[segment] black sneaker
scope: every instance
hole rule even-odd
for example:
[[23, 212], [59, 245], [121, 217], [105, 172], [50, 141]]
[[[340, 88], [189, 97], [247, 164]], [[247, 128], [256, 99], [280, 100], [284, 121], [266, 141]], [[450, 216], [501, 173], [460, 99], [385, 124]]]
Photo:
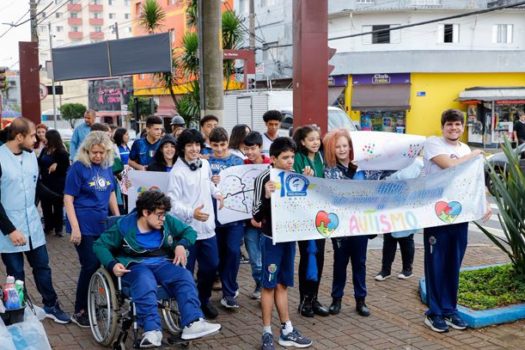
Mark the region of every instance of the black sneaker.
[[453, 313], [455, 314], [448, 315], [444, 317], [444, 319], [447, 325], [455, 329], [459, 330], [463, 330], [467, 328], [467, 324], [461, 319], [457, 313]]
[[217, 318], [218, 314], [218, 312], [216, 308], [210, 303], [212, 302], [209, 302], [205, 305], [201, 305], [201, 309], [207, 320], [208, 319], [213, 319]]
[[250, 262], [248, 258], [246, 258], [242, 253], [240, 259], [240, 264], [249, 264]]
[[89, 318], [86, 312], [82, 312], [74, 314], [71, 317], [71, 322], [72, 322], [78, 325], [79, 327], [84, 328], [89, 328], [90, 326]]
[[449, 328], [443, 317], [438, 315], [427, 315], [424, 322], [430, 329], [436, 332], [441, 333], [448, 332]]
[[402, 270], [402, 272], [396, 276], [400, 279], [408, 279], [414, 276], [412, 270]]
[[383, 281], [391, 277], [391, 273], [390, 272], [386, 272], [382, 270], [375, 276], [375, 280], [379, 281]]

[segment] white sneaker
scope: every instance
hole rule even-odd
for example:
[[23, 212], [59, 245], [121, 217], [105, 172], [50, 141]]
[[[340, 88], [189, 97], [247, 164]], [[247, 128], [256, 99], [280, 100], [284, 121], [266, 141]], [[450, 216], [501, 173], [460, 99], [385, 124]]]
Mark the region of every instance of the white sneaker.
[[220, 324], [211, 323], [201, 318], [197, 321], [195, 321], [184, 328], [182, 332], [181, 339], [186, 340], [190, 340], [200, 338], [206, 336], [211, 335], [217, 332], [222, 328]]
[[142, 339], [140, 343], [140, 348], [147, 348], [160, 347], [162, 343], [162, 338], [163, 336], [161, 331], [159, 330], [154, 330], [152, 331], [148, 331], [144, 333]]

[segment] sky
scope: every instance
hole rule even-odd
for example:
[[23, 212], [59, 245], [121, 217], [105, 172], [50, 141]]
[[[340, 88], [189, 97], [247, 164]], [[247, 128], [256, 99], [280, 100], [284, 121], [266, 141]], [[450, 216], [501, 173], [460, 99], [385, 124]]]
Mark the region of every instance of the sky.
[[31, 36], [30, 31], [30, 23], [28, 22], [12, 29], [4, 35], [3, 34], [11, 27], [2, 23], [13, 23], [17, 21], [23, 16], [21, 22], [23, 22], [29, 18], [29, 0], [0, 0], [0, 66], [5, 66], [13, 70], [17, 70], [18, 68], [19, 55], [18, 44], [19, 41], [30, 41]]

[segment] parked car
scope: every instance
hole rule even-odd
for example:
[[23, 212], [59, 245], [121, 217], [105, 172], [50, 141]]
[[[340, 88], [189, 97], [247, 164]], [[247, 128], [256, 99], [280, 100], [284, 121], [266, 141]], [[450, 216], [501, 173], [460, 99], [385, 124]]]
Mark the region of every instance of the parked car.
[[[503, 179], [505, 178], [508, 164], [508, 160], [506, 156], [503, 151], [487, 156], [486, 160], [485, 169], [485, 182], [489, 192], [493, 195], [495, 194], [494, 189], [494, 185], [489, 175], [489, 163]], [[517, 151], [521, 153], [521, 158], [520, 165], [523, 172], [525, 165], [525, 144], [522, 144], [517, 147]]]
[[[345, 112], [339, 108], [330, 106], [328, 108], [328, 131], [338, 128], [345, 128], [351, 131], [358, 131], [355, 125]], [[293, 110], [290, 106], [290, 108], [284, 108], [280, 110], [283, 116], [281, 124], [281, 128], [279, 131], [279, 136], [290, 136], [290, 130], [293, 125]]]

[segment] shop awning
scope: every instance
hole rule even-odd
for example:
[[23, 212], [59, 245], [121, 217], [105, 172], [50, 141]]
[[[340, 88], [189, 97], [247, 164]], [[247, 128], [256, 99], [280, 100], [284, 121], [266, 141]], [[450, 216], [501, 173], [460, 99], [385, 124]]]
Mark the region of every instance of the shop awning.
[[459, 95], [458, 101], [470, 101], [474, 100], [485, 101], [495, 101], [518, 100], [525, 100], [525, 87], [518, 87], [516, 88], [475, 88], [469, 89], [462, 91]]
[[352, 94], [352, 110], [365, 111], [374, 111], [378, 110], [383, 111], [402, 111], [410, 109], [409, 99], [410, 95], [410, 84], [393, 84], [389, 85], [368, 85], [354, 86]]

